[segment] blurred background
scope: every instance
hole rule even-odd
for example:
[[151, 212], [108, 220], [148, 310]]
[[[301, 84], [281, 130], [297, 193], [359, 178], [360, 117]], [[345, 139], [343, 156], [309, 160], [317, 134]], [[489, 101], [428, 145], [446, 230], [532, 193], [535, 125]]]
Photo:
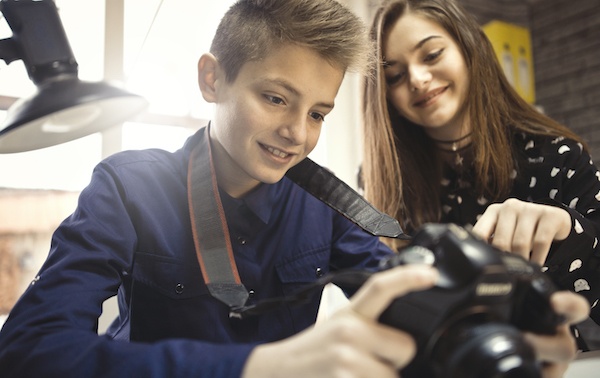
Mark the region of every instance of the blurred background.
[[[27, 152], [0, 154], [0, 322], [35, 275], [48, 252], [51, 234], [61, 221], [73, 211], [79, 191], [88, 183], [93, 167], [103, 158], [118, 151], [129, 149], [160, 148], [173, 151], [210, 118], [211, 106], [203, 102], [197, 88], [196, 65], [198, 57], [208, 49], [218, 22], [233, 0], [55, 0], [74, 55], [79, 64], [79, 78], [86, 80], [107, 80], [121, 83], [129, 90], [145, 97], [149, 103], [147, 110], [128, 121], [101, 132], [58, 145]], [[509, 77], [517, 89], [532, 105], [573, 129], [588, 142], [593, 156], [600, 156], [600, 17], [600, 0], [461, 0], [466, 8], [474, 14], [492, 41]], [[348, 74], [343, 84], [334, 110], [328, 118], [319, 143], [311, 157], [334, 172], [351, 186], [356, 188], [356, 170], [362, 159], [360, 127], [360, 79]], [[0, 119], [17, 99], [30, 94], [35, 88], [20, 60], [7, 64], [0, 62]], [[339, 0], [351, 7], [368, 22], [376, 0]], [[11, 30], [2, 17], [0, 21], [0, 39], [11, 37]], [[100, 322], [100, 333], [104, 330], [114, 311], [107, 303], [107, 317]]]

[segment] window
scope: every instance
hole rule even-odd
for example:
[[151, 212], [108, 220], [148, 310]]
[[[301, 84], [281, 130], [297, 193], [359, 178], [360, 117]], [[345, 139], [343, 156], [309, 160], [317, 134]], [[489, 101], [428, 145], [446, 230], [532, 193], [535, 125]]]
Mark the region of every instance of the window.
[[[147, 113], [125, 124], [117, 138], [103, 138], [100, 133], [60, 145], [29, 152], [10, 154], [0, 154], [0, 187], [68, 190], [79, 191], [87, 184], [94, 166], [106, 155], [122, 150], [154, 147], [173, 150], [182, 145], [184, 140], [211, 117], [211, 105], [204, 102], [197, 87], [196, 64], [201, 54], [207, 51], [219, 21], [234, 0], [207, 1], [189, 0], [109, 0], [55, 0], [74, 55], [79, 64], [79, 79], [98, 82], [104, 77], [105, 27], [105, 6], [120, 8], [124, 18], [122, 71], [126, 88], [145, 97], [151, 102]], [[328, 118], [319, 143], [311, 156], [315, 161], [327, 166], [353, 186], [359, 157], [357, 153], [359, 140], [357, 126], [358, 112], [356, 83], [343, 86], [336, 102], [336, 108]], [[20, 60], [7, 65], [0, 61], [0, 98], [18, 98], [31, 94], [35, 89]], [[9, 38], [12, 33], [5, 20], [0, 19], [0, 38]], [[327, 140], [339, 142], [330, 146]], [[346, 89], [350, 94], [342, 94]]]
[[[150, 101], [149, 113], [173, 118], [158, 117], [164, 124], [135, 122], [128, 122], [123, 125], [121, 144], [112, 150], [151, 148], [162, 148], [172, 151], [180, 147], [185, 139], [197, 128], [205, 124], [200, 120], [210, 118], [211, 107], [203, 102], [196, 84], [196, 62], [202, 52], [207, 51], [218, 22], [233, 0], [222, 0], [214, 3], [194, 0], [124, 0], [124, 59], [123, 66], [126, 88], [142, 95]], [[0, 154], [0, 187], [71, 190], [80, 191], [88, 182], [93, 168], [103, 157], [103, 139], [99, 133], [64, 144], [28, 152], [12, 154]], [[79, 79], [99, 82], [104, 76], [105, 0], [55, 0], [64, 27], [74, 54], [79, 64]], [[35, 86], [28, 77], [22, 61], [15, 61], [8, 65], [1, 61], [0, 66], [0, 95], [17, 98], [29, 95], [35, 91]], [[0, 38], [8, 38], [13, 34], [3, 18], [0, 24]], [[110, 1], [109, 6], [119, 6], [119, 1]], [[0, 118], [4, 118], [5, 112], [0, 111]], [[152, 121], [158, 118], [148, 116]]]

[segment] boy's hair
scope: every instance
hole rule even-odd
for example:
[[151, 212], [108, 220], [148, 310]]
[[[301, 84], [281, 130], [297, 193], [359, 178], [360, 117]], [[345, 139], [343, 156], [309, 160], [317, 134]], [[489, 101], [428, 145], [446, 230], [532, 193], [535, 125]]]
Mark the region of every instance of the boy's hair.
[[217, 59], [224, 70], [228, 81], [234, 81], [243, 65], [248, 62], [262, 59], [275, 49], [287, 44], [294, 44], [312, 49], [332, 64], [346, 71], [366, 72], [374, 59], [365, 25], [357, 16], [336, 0], [239, 0], [226, 12], [218, 27], [210, 51]]

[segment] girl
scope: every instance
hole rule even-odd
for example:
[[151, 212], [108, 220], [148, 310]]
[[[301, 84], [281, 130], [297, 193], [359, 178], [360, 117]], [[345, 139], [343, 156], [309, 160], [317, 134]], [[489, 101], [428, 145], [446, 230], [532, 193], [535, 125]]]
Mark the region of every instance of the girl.
[[[509, 84], [496, 58], [491, 44], [475, 20], [453, 0], [394, 0], [384, 2], [376, 12], [371, 31], [380, 60], [365, 83], [364, 120], [365, 161], [362, 170], [366, 197], [379, 209], [396, 217], [405, 229], [413, 232], [426, 222], [450, 222], [473, 226], [473, 231], [500, 249], [519, 254], [543, 266], [561, 288], [578, 292], [586, 297], [592, 306], [591, 317], [600, 323], [598, 300], [600, 296], [600, 252], [597, 247], [600, 224], [600, 173], [591, 160], [584, 142], [568, 128], [543, 115], [523, 100]], [[399, 249], [399, 241], [386, 241]]]

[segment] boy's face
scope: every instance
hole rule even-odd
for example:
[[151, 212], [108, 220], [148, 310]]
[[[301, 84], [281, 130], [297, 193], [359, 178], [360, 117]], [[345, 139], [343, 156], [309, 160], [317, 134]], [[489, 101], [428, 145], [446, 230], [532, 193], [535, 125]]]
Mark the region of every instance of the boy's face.
[[332, 110], [335, 98], [344, 76], [343, 70], [333, 66], [314, 51], [304, 47], [292, 45], [277, 49], [260, 61], [251, 61], [244, 65], [233, 83], [226, 82], [223, 70], [217, 70], [215, 85], [215, 115], [210, 132], [219, 186], [234, 197], [242, 196], [261, 183], [274, 183], [282, 179], [287, 170], [305, 158], [314, 148], [318, 140], [324, 117]]

